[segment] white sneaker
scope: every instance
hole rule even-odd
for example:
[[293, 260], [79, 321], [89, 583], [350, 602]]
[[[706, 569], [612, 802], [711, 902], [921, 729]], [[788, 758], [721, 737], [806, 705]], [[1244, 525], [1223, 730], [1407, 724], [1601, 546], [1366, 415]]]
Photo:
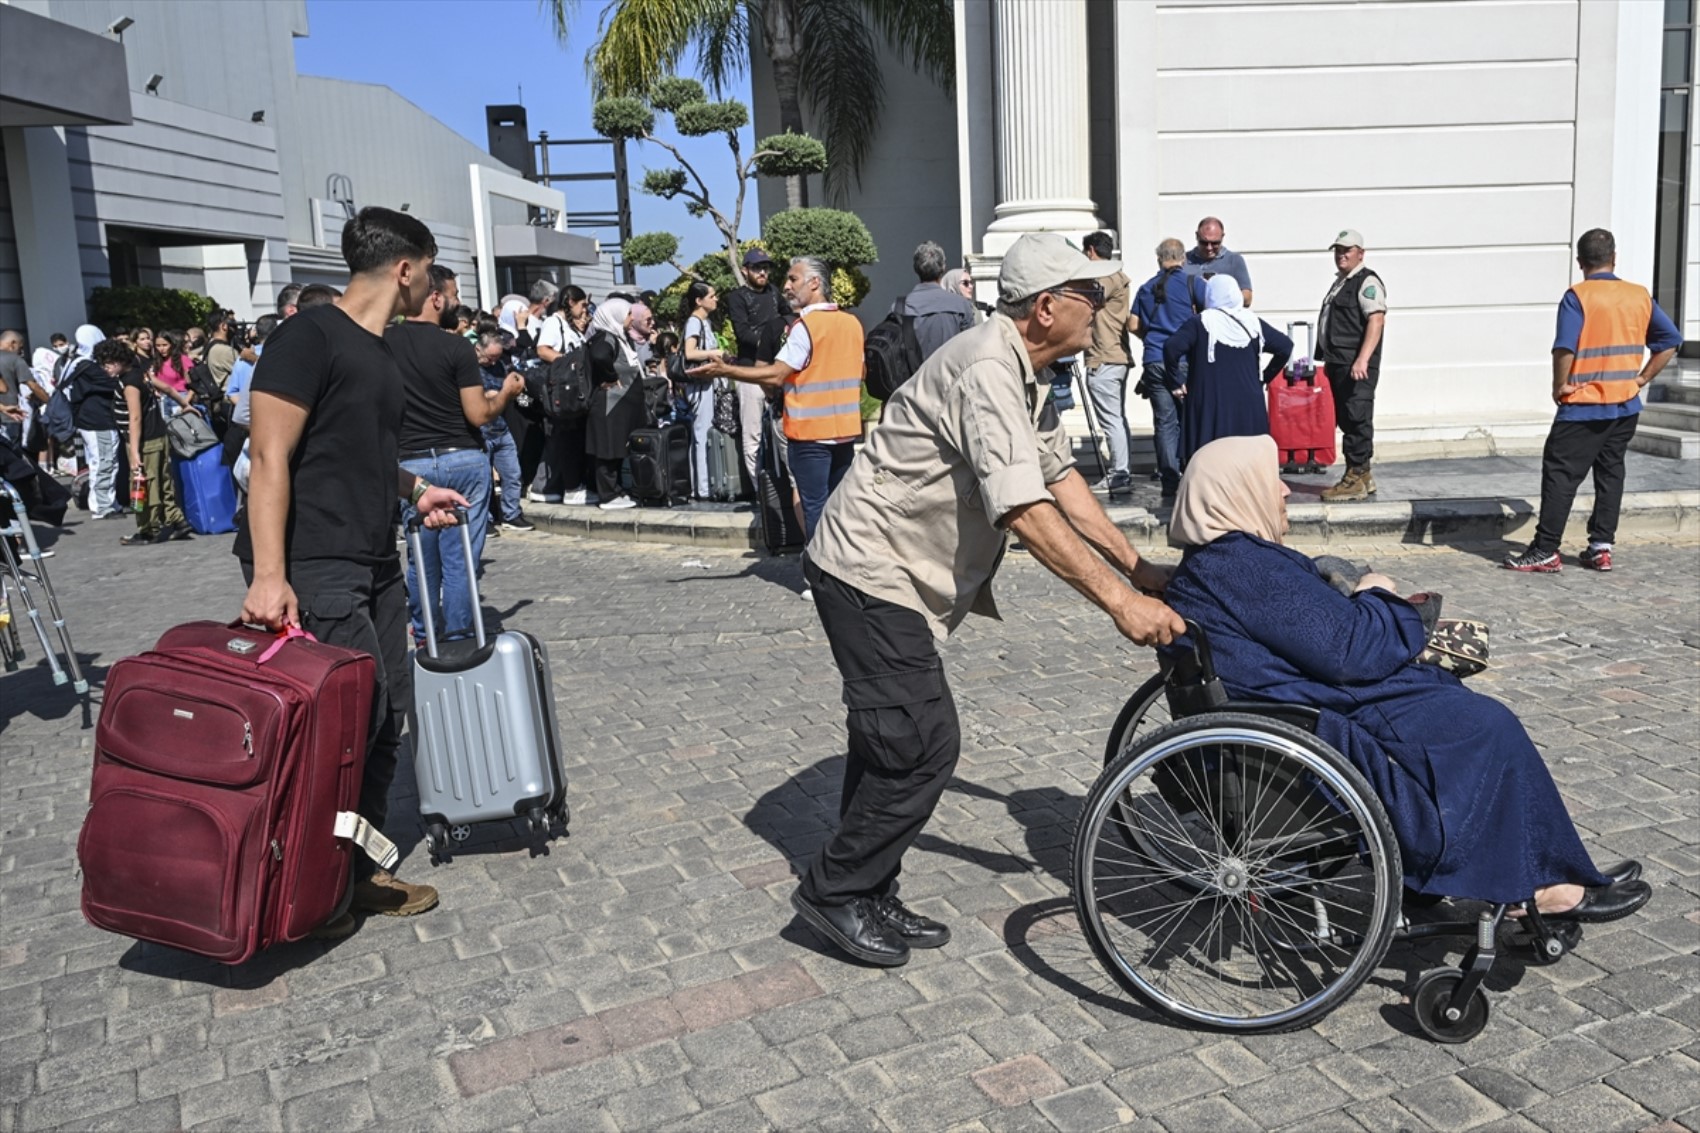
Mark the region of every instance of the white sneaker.
[[546, 503], [554, 503], [573, 502], [560, 494], [552, 493], [542, 493], [534, 491], [529, 491], [526, 498], [531, 502]]
[[[582, 506], [590, 501], [588, 492], [582, 488], [553, 498], [550, 502], [557, 502], [569, 505]], [[534, 495], [534, 499], [539, 498]]]
[[598, 505], [601, 510], [621, 510], [634, 508], [638, 505], [628, 496], [620, 496]]
[[805, 586], [800, 593], [802, 600], [812, 603], [815, 599], [811, 587]]

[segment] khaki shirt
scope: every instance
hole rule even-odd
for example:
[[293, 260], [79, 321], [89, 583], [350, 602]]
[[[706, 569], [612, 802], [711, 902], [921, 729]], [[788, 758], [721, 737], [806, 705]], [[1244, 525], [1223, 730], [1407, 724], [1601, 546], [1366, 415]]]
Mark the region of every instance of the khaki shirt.
[[819, 569], [872, 596], [921, 613], [942, 640], [971, 612], [998, 617], [989, 586], [1005, 551], [1006, 535], [997, 522], [1017, 506], [1055, 499], [1046, 486], [1062, 479], [1073, 466], [1072, 449], [1045, 386], [1038, 381], [1012, 320], [998, 314], [949, 340], [886, 404], [885, 413], [827, 503], [806, 554]]
[[1119, 271], [1103, 280], [1106, 302], [1093, 316], [1093, 344], [1084, 352], [1084, 362], [1088, 369], [1101, 365], [1128, 365], [1131, 360], [1126, 347], [1125, 330], [1130, 312], [1130, 282], [1125, 273]]

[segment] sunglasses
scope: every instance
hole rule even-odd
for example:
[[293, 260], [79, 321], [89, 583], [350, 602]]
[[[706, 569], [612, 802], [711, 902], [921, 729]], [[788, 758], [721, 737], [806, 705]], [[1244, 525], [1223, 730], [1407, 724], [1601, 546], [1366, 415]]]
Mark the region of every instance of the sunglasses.
[[1052, 293], [1072, 295], [1085, 300], [1095, 312], [1106, 304], [1106, 294], [1102, 285], [1096, 284], [1090, 284], [1084, 287], [1075, 288], [1069, 287], [1059, 287], [1051, 289]]
[[1221, 247], [1224, 240], [1206, 240], [1201, 238], [1197, 241], [1200, 247]]

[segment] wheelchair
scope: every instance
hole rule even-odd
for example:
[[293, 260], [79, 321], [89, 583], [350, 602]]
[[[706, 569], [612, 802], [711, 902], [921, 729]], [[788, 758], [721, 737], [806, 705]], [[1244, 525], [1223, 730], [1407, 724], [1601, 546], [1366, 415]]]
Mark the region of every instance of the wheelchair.
[[[1459, 966], [1432, 969], [1419, 976], [1409, 994], [1416, 1025], [1428, 1038], [1445, 1043], [1464, 1043], [1484, 1030], [1491, 1010], [1482, 982], [1502, 949], [1524, 952], [1534, 963], [1553, 964], [1580, 942], [1580, 924], [1543, 919], [1528, 899], [1521, 919], [1507, 916], [1516, 905], [1489, 905], [1474, 919], [1413, 924], [1406, 912], [1398, 845], [1380, 799], [1346, 758], [1315, 735], [1320, 711], [1302, 705], [1232, 701], [1216, 676], [1204, 632], [1188, 622], [1190, 647], [1139, 688], [1122, 708], [1107, 743], [1104, 770], [1088, 794], [1077, 825], [1072, 854], [1072, 896], [1085, 937], [1104, 970], [1126, 991], [1175, 1023], [1234, 1033], [1275, 1033], [1313, 1025], [1353, 994], [1397, 941], [1459, 936], [1470, 941]], [[1439, 901], [1410, 893], [1412, 907]]]

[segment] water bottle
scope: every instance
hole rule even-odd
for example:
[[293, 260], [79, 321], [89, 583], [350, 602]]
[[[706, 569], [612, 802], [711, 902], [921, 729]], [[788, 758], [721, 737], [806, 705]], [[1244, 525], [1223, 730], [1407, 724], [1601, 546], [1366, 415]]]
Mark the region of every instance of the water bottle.
[[136, 469], [133, 475], [130, 497], [133, 512], [140, 513], [145, 510], [147, 499], [147, 488], [145, 475], [141, 469]]

